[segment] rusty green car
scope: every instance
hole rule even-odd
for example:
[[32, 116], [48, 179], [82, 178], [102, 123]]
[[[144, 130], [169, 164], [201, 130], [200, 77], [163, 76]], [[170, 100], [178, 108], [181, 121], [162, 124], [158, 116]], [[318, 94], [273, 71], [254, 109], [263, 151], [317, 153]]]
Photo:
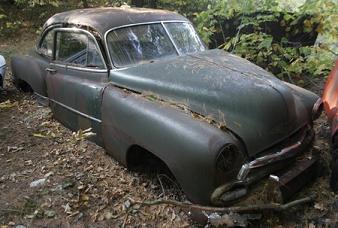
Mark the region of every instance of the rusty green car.
[[72, 130], [91, 128], [96, 135], [92, 139], [120, 163], [128, 167], [132, 167], [144, 161], [143, 157], [152, 157], [166, 165], [191, 201], [202, 204], [224, 205], [247, 194], [251, 185], [272, 174], [277, 175], [277, 171], [292, 169], [294, 162], [306, 152], [314, 136], [312, 125], [313, 121], [321, 111], [321, 99], [315, 94], [291, 84], [281, 81], [266, 71], [244, 59], [221, 50], [208, 50], [199, 37], [188, 19], [176, 13], [161, 10], [130, 8], [95, 8], [69, 11], [52, 16], [44, 25], [41, 36], [35, 49], [25, 56], [16, 56], [12, 59], [13, 81], [18, 88], [24, 91], [33, 91], [39, 100], [49, 104], [55, 118]]

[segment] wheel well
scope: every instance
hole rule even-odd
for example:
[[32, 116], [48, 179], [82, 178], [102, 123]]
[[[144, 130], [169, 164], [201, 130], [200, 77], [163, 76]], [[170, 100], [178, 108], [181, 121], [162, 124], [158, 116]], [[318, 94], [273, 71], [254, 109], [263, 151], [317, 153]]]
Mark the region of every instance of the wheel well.
[[16, 88], [26, 93], [32, 93], [33, 91], [32, 87], [25, 81], [20, 79], [16, 79], [15, 84]]
[[128, 149], [126, 159], [128, 169], [145, 172], [148, 173], [148, 172], [152, 173], [155, 172], [168, 174], [172, 176], [174, 176], [171, 172], [171, 171], [164, 161], [149, 151], [137, 145], [133, 145]]

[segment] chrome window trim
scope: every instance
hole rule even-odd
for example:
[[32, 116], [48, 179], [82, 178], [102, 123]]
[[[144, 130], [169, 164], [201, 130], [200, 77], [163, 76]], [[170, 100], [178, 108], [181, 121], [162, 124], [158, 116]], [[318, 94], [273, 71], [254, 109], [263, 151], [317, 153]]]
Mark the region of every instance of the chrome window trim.
[[161, 24], [170, 40], [174, 47], [178, 55], [180, 56], [182, 55], [173, 39], [167, 28], [162, 21]]
[[[85, 29], [75, 28], [55, 28], [55, 32], [59, 32], [57, 31], [64, 32], [69, 32], [80, 33], [84, 33], [93, 39], [95, 43], [95, 45], [98, 50], [102, 61], [104, 65], [104, 69], [94, 69], [87, 67], [74, 66], [65, 64], [61, 64], [59, 65], [64, 65], [68, 67], [69, 68], [73, 67], [74, 68], [78, 69], [79, 68], [84, 69], [88, 69], [88, 71], [97, 70], [103, 70], [108, 71], [108, 68], [106, 63], [102, 54], [102, 52], [98, 43], [96, 39], [93, 34], [88, 31], [84, 30]], [[55, 50], [56, 48], [56, 39], [55, 42]], [[55, 60], [52, 61], [55, 62]]]
[[90, 72], [103, 73], [108, 73], [108, 69], [95, 69], [88, 67], [83, 67], [75, 66], [71, 65], [63, 64], [60, 62], [55, 62], [55, 61], [49, 64], [52, 66], [54, 66], [61, 67], [67, 69], [77, 70], [82, 71]]
[[[53, 56], [51, 57], [44, 54], [39, 50], [41, 46], [43, 40], [48, 33], [49, 32], [56, 28], [59, 28], [63, 25], [59, 24], [54, 24], [56, 25], [52, 25], [46, 28], [41, 34], [37, 42], [36, 43], [35, 48], [35, 52], [38, 53], [38, 54], [43, 56], [48, 59], [51, 60], [53, 59]], [[54, 50], [54, 46], [55, 40], [53, 40], [53, 48]], [[53, 52], [52, 55], [54, 54]], [[53, 49], [52, 51], [54, 51]]]
[[[108, 48], [107, 36], [111, 31], [123, 28], [137, 26], [142, 25], [157, 24], [161, 24], [164, 28], [166, 32], [167, 35], [168, 33], [168, 32], [163, 24], [164, 23], [187, 23], [191, 24], [191, 22], [190, 21], [182, 20], [169, 20], [165, 21], [158, 21], [146, 22], [136, 23], [125, 25], [115, 27], [110, 29], [105, 32], [104, 37], [104, 42], [107, 55], [111, 65], [115, 67], [113, 68], [120, 69], [121, 67], [117, 67], [117, 66], [113, 64], [113, 62], [111, 58], [110, 52]], [[176, 51], [178, 51], [175, 43], [173, 43], [174, 47], [175, 47]], [[173, 42], [171, 38], [169, 35], [169, 39]], [[127, 67], [122, 67], [124, 68], [126, 68]], [[180, 56], [179, 52], [178, 53]]]

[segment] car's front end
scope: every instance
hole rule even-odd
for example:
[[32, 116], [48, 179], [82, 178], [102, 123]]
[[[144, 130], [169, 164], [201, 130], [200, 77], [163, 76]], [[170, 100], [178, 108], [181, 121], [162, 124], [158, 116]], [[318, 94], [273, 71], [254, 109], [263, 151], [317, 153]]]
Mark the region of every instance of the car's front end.
[[[312, 126], [313, 121], [320, 115], [322, 107], [321, 99], [314, 93], [290, 84], [281, 81], [261, 68], [239, 57], [220, 50], [205, 50], [191, 26], [185, 22], [163, 22], [161, 23], [145, 24], [112, 30], [106, 34], [106, 43], [110, 52], [110, 58], [119, 70], [111, 71], [110, 77], [114, 84], [140, 93], [149, 92], [154, 93], [160, 100], [183, 105], [195, 115], [201, 116], [223, 130], [224, 134], [232, 134], [236, 139], [236, 143], [225, 145], [221, 151], [212, 154], [208, 150], [204, 155], [206, 160], [210, 161], [210, 156], [214, 156], [212, 165], [208, 163], [209, 169], [213, 171], [214, 176], [207, 177], [213, 179], [213, 186], [205, 187], [204, 196], [193, 197], [203, 203], [210, 202], [216, 205], [223, 205], [240, 198], [248, 193], [251, 185], [270, 175], [278, 176], [280, 171], [293, 172], [288, 176], [294, 176], [287, 181], [281, 175], [282, 183], [294, 185], [294, 180], [307, 173], [317, 162], [313, 156], [306, 156], [306, 149], [313, 140], [314, 134]], [[145, 31], [156, 36], [149, 36], [149, 43], [140, 38]], [[181, 40], [179, 34], [190, 34], [191, 39]], [[301, 181], [295, 181], [300, 183], [292, 188], [298, 190], [305, 183]], [[210, 184], [210, 180], [200, 180], [200, 185]], [[304, 164], [295, 163], [301, 157], [305, 159]], [[162, 41], [155, 46], [148, 44], [158, 40]], [[292, 171], [293, 164], [297, 164], [298, 171]], [[292, 195], [292, 191], [288, 191], [284, 195], [288, 196]], [[205, 200], [205, 195], [209, 195], [209, 201]], [[190, 159], [192, 164], [197, 156]]]
[[3, 83], [6, 71], [6, 62], [3, 56], [1, 54], [0, 57], [0, 88], [4, 87], [3, 86]]
[[[262, 155], [246, 161], [239, 167], [233, 167], [234, 169], [239, 170], [235, 179], [229, 182], [221, 184], [215, 189], [211, 196], [211, 202], [215, 205], [222, 205], [230, 203], [248, 194], [251, 188], [265, 178], [269, 176], [272, 177], [279, 186], [282, 200], [287, 200], [291, 198], [295, 192], [301, 189], [307, 182], [315, 177], [317, 171], [315, 168], [318, 164], [318, 157], [310, 152], [309, 147], [314, 139], [314, 132], [311, 125], [306, 125], [286, 139], [270, 148]], [[229, 159], [225, 155], [222, 159]]]

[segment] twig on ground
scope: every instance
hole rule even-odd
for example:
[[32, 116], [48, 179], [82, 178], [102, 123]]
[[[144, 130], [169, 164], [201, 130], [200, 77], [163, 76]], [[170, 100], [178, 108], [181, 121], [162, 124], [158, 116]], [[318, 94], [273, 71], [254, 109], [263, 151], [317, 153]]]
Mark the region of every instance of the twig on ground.
[[140, 205], [140, 209], [143, 206], [152, 206], [165, 204], [169, 205], [173, 205], [179, 207], [187, 209], [194, 209], [204, 211], [224, 213], [236, 212], [239, 213], [257, 212], [266, 211], [272, 211], [277, 212], [284, 211], [293, 207], [304, 204], [309, 203], [314, 201], [315, 197], [314, 195], [311, 196], [292, 201], [288, 203], [284, 204], [280, 204], [274, 203], [258, 205], [239, 206], [227, 207], [215, 207], [205, 206], [194, 204], [172, 200], [168, 200], [162, 199], [151, 201], [137, 201], [130, 199], [131, 203], [131, 207], [136, 205]]
[[177, 182], [168, 176], [169, 175], [163, 174], [158, 174], [159, 177], [164, 177], [165, 178], [172, 183], [179, 192], [183, 192], [182, 191], [180, 187]]
[[0, 211], [9, 212], [23, 213], [22, 212], [21, 210], [11, 209], [4, 209], [0, 208]]
[[127, 220], [129, 216], [129, 211], [128, 209], [125, 215], [123, 223], [121, 227], [124, 228], [126, 227]]
[[166, 196], [164, 187], [163, 186], [160, 176], [161, 175], [157, 175], [157, 178], [160, 184], [162, 191], [163, 197], [165, 197]]

